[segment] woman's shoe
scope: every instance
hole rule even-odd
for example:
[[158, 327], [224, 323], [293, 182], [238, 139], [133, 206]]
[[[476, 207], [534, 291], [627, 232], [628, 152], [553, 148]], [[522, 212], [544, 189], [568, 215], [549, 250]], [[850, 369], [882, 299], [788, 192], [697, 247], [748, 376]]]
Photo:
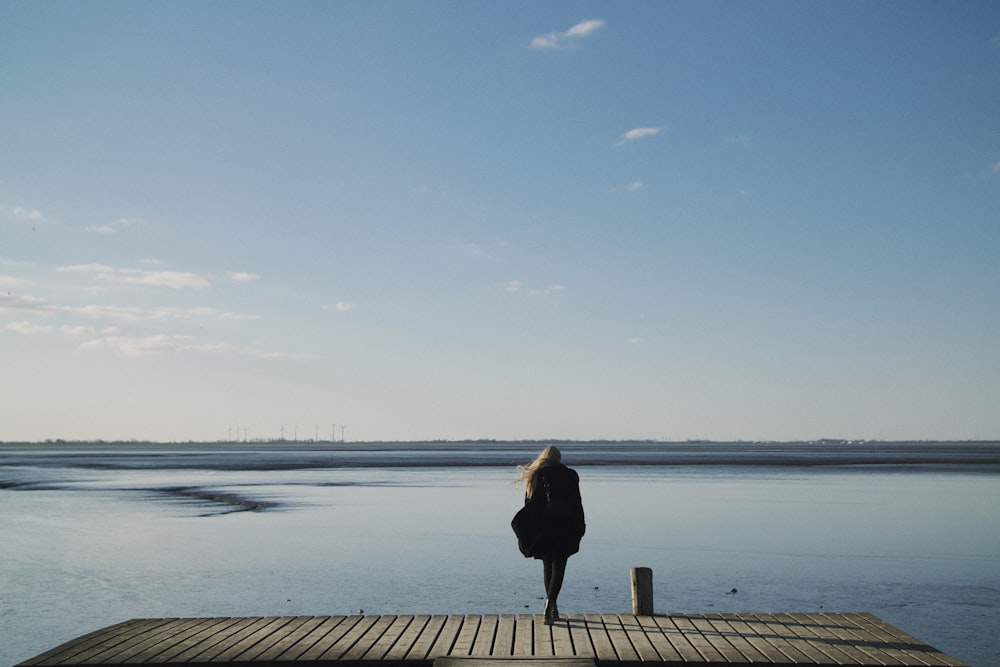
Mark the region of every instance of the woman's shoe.
[[544, 613], [544, 621], [546, 625], [552, 625], [554, 621], [559, 620], [559, 614], [555, 602], [550, 602], [547, 598]]

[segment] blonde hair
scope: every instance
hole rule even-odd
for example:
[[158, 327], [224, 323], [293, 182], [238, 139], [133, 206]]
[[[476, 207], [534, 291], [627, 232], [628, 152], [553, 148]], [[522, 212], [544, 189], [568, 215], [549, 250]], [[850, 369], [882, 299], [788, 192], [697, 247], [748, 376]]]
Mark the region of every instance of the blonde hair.
[[557, 463], [561, 461], [561, 452], [555, 445], [549, 445], [544, 449], [533, 462], [527, 465], [518, 465], [519, 477], [515, 480], [515, 484], [525, 483], [526, 495], [529, 499], [533, 496], [535, 481], [535, 475], [540, 468], [553, 463]]

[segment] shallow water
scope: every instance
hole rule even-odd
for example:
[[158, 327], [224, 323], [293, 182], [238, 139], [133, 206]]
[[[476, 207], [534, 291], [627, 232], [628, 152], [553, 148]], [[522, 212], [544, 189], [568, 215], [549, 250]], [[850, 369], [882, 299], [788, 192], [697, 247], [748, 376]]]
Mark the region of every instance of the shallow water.
[[[366, 465], [302, 466], [303, 456], [288, 452], [241, 453], [241, 466], [220, 465], [218, 451], [201, 459], [201, 467], [167, 447], [154, 456], [68, 457], [58, 451], [40, 461], [16, 453], [0, 455], [0, 602], [0, 665], [11, 665], [83, 633], [132, 617], [225, 615], [537, 612], [541, 610], [541, 566], [519, 555], [508, 522], [521, 501], [511, 467], [489, 459], [462, 466], [462, 452], [437, 467], [377, 466], [365, 455]], [[1000, 622], [1000, 481], [996, 473], [956, 472], [941, 466], [601, 465], [578, 465], [589, 527], [580, 553], [571, 559], [560, 607], [564, 612], [613, 612], [630, 610], [628, 570], [637, 564], [653, 568], [657, 612], [784, 611], [868, 611], [974, 666], [994, 665], [1000, 652], [994, 633]]]

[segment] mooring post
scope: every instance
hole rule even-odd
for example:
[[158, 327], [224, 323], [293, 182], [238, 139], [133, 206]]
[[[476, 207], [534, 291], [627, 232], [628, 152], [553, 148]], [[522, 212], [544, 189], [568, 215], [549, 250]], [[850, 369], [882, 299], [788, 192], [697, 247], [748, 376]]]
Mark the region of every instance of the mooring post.
[[632, 606], [634, 615], [653, 615], [653, 595], [652, 570], [647, 567], [632, 567], [631, 572]]

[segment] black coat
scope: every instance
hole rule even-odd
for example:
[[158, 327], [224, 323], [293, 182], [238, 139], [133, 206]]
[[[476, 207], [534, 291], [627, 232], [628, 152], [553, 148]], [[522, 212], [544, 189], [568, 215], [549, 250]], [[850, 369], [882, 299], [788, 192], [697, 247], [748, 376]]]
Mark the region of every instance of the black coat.
[[559, 463], [552, 463], [539, 468], [535, 474], [532, 497], [525, 497], [525, 505], [513, 518], [512, 527], [518, 539], [518, 546], [524, 556], [538, 559], [567, 557], [577, 552], [586, 528], [578, 475], [575, 471]]

